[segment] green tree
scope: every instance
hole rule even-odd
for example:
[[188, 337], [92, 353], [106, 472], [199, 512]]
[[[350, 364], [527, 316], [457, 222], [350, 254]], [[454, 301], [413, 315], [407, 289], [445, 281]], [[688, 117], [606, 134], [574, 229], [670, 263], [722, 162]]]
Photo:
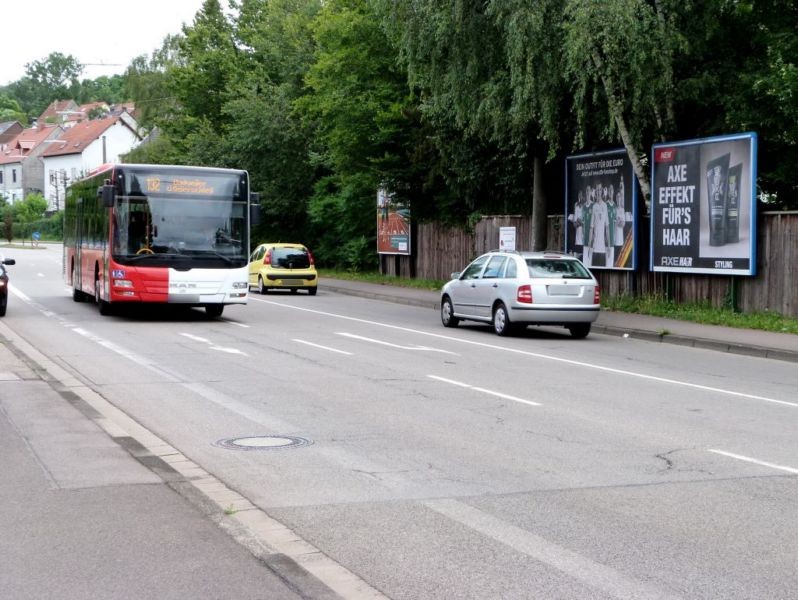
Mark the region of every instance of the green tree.
[[170, 138], [157, 132], [151, 132], [147, 139], [122, 157], [122, 162], [128, 163], [149, 164], [187, 164], [186, 158], [172, 142]]
[[[568, 0], [565, 5], [563, 25], [566, 74], [572, 79], [574, 88], [574, 108], [579, 122], [578, 141], [584, 143], [591, 119], [598, 130], [593, 134], [597, 140], [608, 140], [619, 137], [625, 146], [646, 199], [650, 198], [650, 185], [647, 167], [647, 156], [652, 137], [660, 137], [671, 128], [673, 92], [673, 62], [675, 54], [681, 46], [682, 36], [664, 8], [668, 1], [624, 0], [602, 3], [591, 0]], [[604, 124], [588, 117], [595, 111], [606, 118]]]
[[13, 242], [13, 227], [14, 219], [13, 212], [7, 208], [2, 211], [3, 228], [3, 236], [5, 237], [9, 244]]
[[304, 77], [314, 59], [314, 43], [311, 25], [320, 8], [320, 0], [243, 0], [235, 27], [236, 44], [241, 49], [237, 58], [239, 65], [232, 97], [223, 108], [227, 119], [224, 153], [230, 162], [247, 169], [251, 175], [253, 188], [261, 193], [263, 221], [255, 236], [273, 239], [298, 239], [312, 243], [307, 237], [307, 205], [317, 176], [317, 167], [311, 163], [310, 151], [313, 132], [294, 111], [294, 101], [305, 93]]
[[183, 61], [172, 65], [169, 71], [173, 84], [172, 88], [180, 104], [183, 114], [193, 120], [205, 120], [218, 132], [227, 121], [223, 108], [225, 104], [231, 97], [231, 84], [236, 78], [238, 52], [233, 37], [233, 28], [221, 9], [219, 0], [205, 0], [190, 26], [184, 26], [182, 36], [177, 39]]
[[23, 223], [29, 223], [38, 220], [43, 219], [48, 206], [47, 200], [38, 192], [33, 194], [29, 194], [21, 201], [14, 204], [16, 218]]
[[17, 100], [13, 98], [6, 93], [0, 91], [0, 122], [17, 121], [24, 125], [27, 123], [27, 115], [24, 113]]
[[[326, 3], [314, 22], [315, 60], [305, 77], [310, 92], [296, 102], [307, 123], [317, 132], [313, 148], [316, 163], [326, 174], [317, 184], [309, 208], [310, 218], [318, 237], [319, 254], [338, 264], [361, 267], [375, 263], [374, 240], [376, 235], [374, 214], [377, 189], [384, 185], [396, 190], [402, 177], [395, 167], [408, 153], [402, 149], [398, 132], [412, 125], [403, 115], [408, 96], [405, 74], [396, 67], [396, 54], [387, 42], [367, 2], [363, 0], [333, 0]], [[348, 239], [367, 240], [361, 249], [346, 246], [340, 242]], [[369, 246], [372, 252], [364, 254]]]
[[[537, 87], [558, 90], [559, 69], [547, 69], [534, 63], [534, 57], [548, 57], [549, 47], [548, 30], [543, 36], [527, 37], [526, 30], [544, 29], [530, 19], [553, 3], [542, 1], [528, 2], [465, 0], [450, 4], [426, 0], [377, 0], [385, 26], [407, 66], [410, 83], [423, 99], [421, 106], [425, 117], [440, 133], [438, 148], [450, 150], [448, 167], [455, 175], [447, 180], [471, 197], [474, 212], [496, 206], [534, 216], [533, 245], [540, 248], [545, 247], [547, 209], [543, 181], [543, 160], [555, 150], [560, 134], [552, 126], [545, 132], [540, 117], [547, 109], [550, 122], [554, 122], [558, 97], [542, 97], [529, 92]], [[524, 44], [541, 46], [523, 56], [518, 49]], [[556, 21], [552, 28], [556, 39]], [[458, 140], [465, 142], [464, 146], [456, 145]]]
[[776, 207], [798, 209], [798, 179], [795, 175], [795, 165], [798, 161], [798, 35], [798, 7], [791, 0], [776, 0], [769, 2], [713, 0], [694, 4], [689, 15], [682, 17], [680, 24], [690, 42], [690, 52], [677, 61], [675, 78], [678, 83], [677, 106], [679, 133], [682, 138], [700, 137], [742, 131], [756, 131], [759, 136], [758, 182], [760, 191], [774, 200]]
[[149, 129], [168, 123], [178, 111], [178, 103], [170, 86], [171, 81], [168, 74], [168, 70], [180, 62], [179, 36], [171, 35], [164, 38], [161, 47], [153, 51], [150, 56], [142, 55], [135, 58], [128, 67], [123, 76], [125, 96], [134, 102], [140, 117], [139, 121], [142, 126]]
[[77, 103], [84, 104], [91, 102], [105, 102], [109, 104], [114, 104], [126, 101], [128, 99], [124, 89], [125, 81], [123, 75], [114, 75], [112, 76], [101, 76], [93, 80], [89, 79], [85, 79], [80, 82], [77, 96], [74, 98]]
[[26, 76], [10, 86], [15, 96], [28, 114], [33, 117], [38, 116], [53, 100], [76, 97], [80, 88], [79, 77], [83, 69], [83, 65], [71, 55], [64, 55], [58, 52], [52, 52], [44, 59], [31, 62], [26, 65]]

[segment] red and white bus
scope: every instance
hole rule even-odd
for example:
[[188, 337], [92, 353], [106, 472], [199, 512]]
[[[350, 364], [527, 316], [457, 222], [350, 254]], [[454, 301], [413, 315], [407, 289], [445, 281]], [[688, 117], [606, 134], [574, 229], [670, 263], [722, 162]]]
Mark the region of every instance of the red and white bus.
[[126, 164], [103, 166], [70, 186], [65, 200], [63, 265], [65, 281], [72, 287], [74, 301], [94, 300], [104, 316], [120, 305], [134, 303], [177, 304], [204, 308], [209, 317], [220, 317], [226, 304], [246, 304], [248, 294], [247, 273], [250, 225], [256, 222], [258, 211], [257, 194], [250, 194], [248, 173], [242, 170], [201, 167]]

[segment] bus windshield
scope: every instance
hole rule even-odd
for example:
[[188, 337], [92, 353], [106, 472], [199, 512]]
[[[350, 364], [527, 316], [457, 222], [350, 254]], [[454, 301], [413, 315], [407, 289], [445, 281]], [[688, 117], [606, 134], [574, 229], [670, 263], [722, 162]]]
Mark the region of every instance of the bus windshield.
[[[210, 182], [225, 184], [203, 187], [207, 179], [176, 179], [166, 182], [159, 179], [157, 186], [144, 177], [146, 186], [139, 186], [138, 178], [134, 178], [133, 185], [126, 186], [126, 194], [117, 196], [114, 218], [113, 253], [114, 259], [122, 264], [139, 263], [156, 266], [185, 266], [188, 261], [192, 266], [219, 267], [242, 266], [247, 263], [246, 217], [247, 202], [233, 192], [238, 181]], [[226, 188], [224, 195], [218, 192], [219, 187]]]

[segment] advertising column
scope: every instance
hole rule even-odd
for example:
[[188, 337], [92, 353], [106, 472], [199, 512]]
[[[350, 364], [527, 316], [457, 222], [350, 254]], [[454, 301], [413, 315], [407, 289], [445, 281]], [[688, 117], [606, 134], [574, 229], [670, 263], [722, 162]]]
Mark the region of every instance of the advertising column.
[[753, 132], [712, 138], [653, 145], [651, 221], [651, 263], [653, 271], [743, 275], [755, 275], [756, 229], [756, 136]]

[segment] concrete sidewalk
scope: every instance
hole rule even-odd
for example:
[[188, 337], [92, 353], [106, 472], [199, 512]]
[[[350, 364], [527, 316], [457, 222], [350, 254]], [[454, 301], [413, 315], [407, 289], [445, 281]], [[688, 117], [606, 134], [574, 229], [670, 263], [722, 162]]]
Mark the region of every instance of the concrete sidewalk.
[[[668, 343], [793, 362], [798, 362], [798, 335], [707, 325], [659, 317], [628, 313], [601, 311], [599, 318], [593, 325], [592, 332], [643, 339], [659, 343]], [[389, 285], [337, 279], [320, 278], [319, 288], [323, 290], [439, 310], [440, 292]]]
[[338, 596], [283, 554], [254, 544], [245, 548], [235, 527], [238, 521], [197, 490], [197, 486], [164, 457], [153, 455], [88, 404], [77, 383], [71, 386], [68, 378], [52, 378], [53, 368], [40, 360], [0, 321], [0, 455], [3, 459], [0, 487], [0, 597], [18, 600], [49, 598], [64, 600], [94, 598], [112, 599], [263, 598], [333, 598]]

